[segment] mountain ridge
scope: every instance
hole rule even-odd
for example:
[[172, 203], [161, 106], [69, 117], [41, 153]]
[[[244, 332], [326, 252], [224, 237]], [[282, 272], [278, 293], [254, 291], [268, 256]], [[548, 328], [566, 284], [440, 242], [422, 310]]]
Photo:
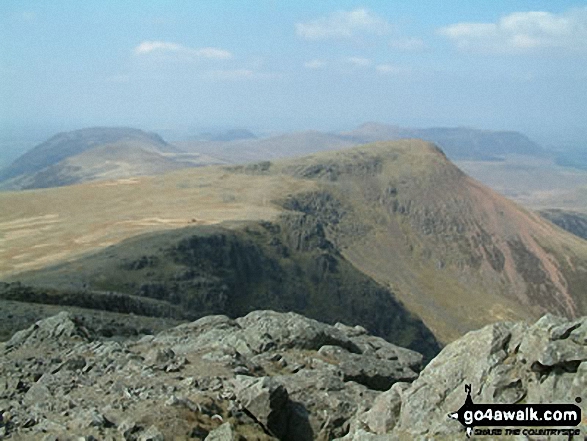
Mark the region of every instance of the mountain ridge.
[[[266, 138], [258, 138], [246, 129], [230, 130], [224, 133], [210, 133], [198, 140], [176, 142], [172, 145], [164, 141], [159, 135], [136, 129], [120, 127], [96, 127], [60, 133], [37, 146], [0, 171], [0, 188], [11, 190], [41, 188], [69, 185], [91, 180], [99, 180], [157, 174], [167, 171], [195, 166], [225, 163], [235, 164], [302, 156], [319, 152], [343, 149], [362, 144], [378, 141], [418, 138], [438, 144], [452, 160], [472, 160], [490, 161], [501, 160], [508, 155], [527, 155], [540, 157], [545, 154], [542, 148], [523, 135], [517, 132], [481, 130], [466, 127], [417, 129], [374, 123], [366, 123], [349, 132], [329, 133], [312, 130], [278, 135]], [[114, 162], [109, 154], [99, 154], [109, 147], [121, 150], [116, 156], [120, 157], [122, 152], [132, 150], [127, 157]]]
[[142, 175], [157, 174], [172, 170], [199, 165], [203, 160], [209, 163], [214, 161], [199, 155], [184, 155], [179, 149], [163, 140], [159, 135], [132, 128], [120, 127], [93, 127], [55, 135], [15, 160], [12, 164], [0, 171], [0, 187], [10, 190], [44, 188], [70, 185], [86, 181], [119, 178], [128, 178]]
[[[587, 301], [583, 287], [587, 282], [587, 244], [485, 187], [472, 179], [451, 163], [438, 147], [420, 140], [405, 140], [397, 142], [382, 142], [350, 149], [316, 154], [302, 158], [245, 165], [185, 170], [165, 175], [164, 179], [145, 178], [128, 185], [109, 188], [108, 195], [115, 191], [121, 202], [108, 198], [108, 211], [122, 210], [132, 228], [124, 232], [125, 237], [162, 227], [187, 226], [191, 220], [198, 224], [209, 209], [227, 216], [224, 220], [254, 213], [258, 220], [274, 221], [284, 214], [311, 218], [324, 233], [324, 237], [343, 258], [368, 277], [391, 292], [411, 313], [420, 318], [442, 343], [451, 341], [470, 330], [498, 320], [533, 320], [547, 311], [573, 317], [587, 311]], [[185, 202], [165, 206], [169, 213], [158, 211], [159, 221], [154, 223], [152, 209], [137, 205], [131, 212], [128, 200], [140, 198], [144, 191], [156, 197]], [[20, 229], [12, 226], [11, 242], [21, 244], [23, 256], [34, 253], [39, 262], [45, 262], [47, 252], [18, 236]], [[97, 233], [86, 246], [87, 231], [80, 226], [80, 238], [73, 235], [69, 246], [58, 251], [93, 249], [89, 244], [105, 242]], [[104, 221], [95, 207], [96, 217], [77, 221], [97, 232]], [[296, 237], [305, 229], [293, 221], [284, 227], [284, 234]], [[44, 229], [45, 241], [50, 240], [61, 221], [57, 218]], [[125, 227], [125, 223], [108, 228], [108, 236]], [[183, 220], [174, 214], [177, 210], [194, 206], [193, 211], [182, 211]], [[102, 192], [104, 187], [84, 187], [87, 191]], [[197, 202], [190, 202], [191, 195], [198, 195]], [[72, 188], [66, 191], [72, 194], [80, 189]], [[14, 194], [9, 197], [16, 202], [19, 196]], [[10, 280], [22, 277], [15, 273]]]

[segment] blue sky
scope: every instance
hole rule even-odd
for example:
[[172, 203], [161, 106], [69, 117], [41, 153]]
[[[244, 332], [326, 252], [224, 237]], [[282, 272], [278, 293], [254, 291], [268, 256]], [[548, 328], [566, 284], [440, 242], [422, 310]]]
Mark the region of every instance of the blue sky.
[[587, 139], [587, 3], [568, 1], [349, 1], [92, 1], [46, 1], [4, 0], [0, 4], [0, 127], [5, 133], [15, 128], [61, 130], [100, 125], [127, 125], [153, 130], [183, 130], [213, 127], [246, 127], [263, 132], [308, 129], [332, 130], [347, 129], [367, 121], [413, 126], [471, 126], [480, 128], [520, 130], [545, 143], [559, 139], [570, 143]]

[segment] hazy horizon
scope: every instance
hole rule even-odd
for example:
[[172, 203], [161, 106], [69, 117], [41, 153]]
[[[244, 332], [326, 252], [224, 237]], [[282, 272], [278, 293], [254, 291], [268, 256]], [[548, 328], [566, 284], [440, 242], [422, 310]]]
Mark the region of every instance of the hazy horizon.
[[283, 3], [271, 0], [241, 3], [223, 1], [129, 2], [61, 1], [55, 4], [10, 0], [0, 3], [0, 130], [4, 139], [28, 138], [39, 142], [57, 132], [92, 126], [129, 126], [157, 132], [194, 133], [211, 128], [246, 128], [260, 134], [314, 129], [324, 131], [348, 130], [370, 121], [409, 127], [472, 127], [482, 129], [520, 131], [544, 147], [583, 148], [587, 134], [587, 4], [573, 1], [455, 2], [436, 4], [418, 1], [389, 4], [373, 1], [339, 1]]

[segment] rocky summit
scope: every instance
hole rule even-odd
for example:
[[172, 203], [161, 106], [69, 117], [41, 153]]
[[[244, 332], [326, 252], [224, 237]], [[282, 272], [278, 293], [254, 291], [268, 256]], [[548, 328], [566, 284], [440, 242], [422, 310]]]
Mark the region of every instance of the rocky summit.
[[[42, 320], [0, 345], [0, 438], [16, 440], [131, 440], [142, 441], [195, 439], [221, 441], [238, 440], [358, 440], [465, 439], [464, 428], [446, 415], [459, 409], [466, 398], [464, 385], [471, 384], [474, 403], [573, 403], [580, 397], [583, 416], [587, 411], [587, 317], [573, 321], [546, 315], [532, 326], [519, 322], [498, 323], [472, 332], [445, 347], [421, 372], [423, 356], [371, 335], [361, 326], [327, 325], [291, 312], [255, 311], [243, 317], [209, 316], [159, 333], [132, 340], [106, 339], [84, 324], [83, 319], [67, 312]], [[584, 417], [580, 431], [587, 436], [587, 422]]]

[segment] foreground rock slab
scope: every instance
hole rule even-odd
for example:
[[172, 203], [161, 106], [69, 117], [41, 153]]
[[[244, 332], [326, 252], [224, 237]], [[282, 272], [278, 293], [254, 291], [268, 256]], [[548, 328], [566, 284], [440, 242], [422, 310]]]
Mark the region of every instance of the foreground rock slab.
[[[571, 321], [548, 315], [533, 324], [500, 322], [470, 333], [445, 347], [420, 373], [422, 356], [369, 335], [363, 328], [339, 324], [331, 326], [291, 313], [256, 311], [236, 320], [223, 316], [211, 316], [136, 340], [117, 341], [100, 339], [71, 314], [63, 313], [39, 322], [0, 345], [0, 438], [14, 440], [96, 440], [157, 441], [190, 439], [213, 440], [281, 440], [292, 441], [319, 440], [444, 440], [465, 439], [464, 427], [447, 416], [461, 407], [466, 399], [465, 384], [470, 384], [474, 403], [578, 403], [584, 415], [579, 440], [587, 434], [587, 317]], [[548, 435], [513, 439], [549, 439]], [[478, 440], [504, 439], [485, 435]]]
[[38, 322], [0, 346], [0, 437], [17, 440], [120, 439], [142, 441], [161, 441], [169, 439], [253, 440], [328, 440], [348, 433], [348, 421], [358, 412], [370, 408], [381, 388], [396, 382], [415, 379], [422, 363], [422, 356], [369, 335], [362, 327], [330, 326], [293, 313], [286, 314], [269, 311], [256, 311], [234, 321], [226, 316], [210, 316], [142, 339], [121, 341], [100, 339], [71, 314], [63, 313]]
[[[576, 404], [579, 400], [583, 418], [581, 425], [577, 427], [581, 432], [580, 440], [587, 436], [587, 329], [587, 317], [571, 321], [547, 314], [532, 326], [522, 323], [498, 323], [470, 333], [445, 347], [437, 357], [433, 359], [411, 384], [395, 383], [389, 391], [379, 395], [368, 412], [357, 414], [353, 420], [353, 430], [342, 439], [347, 440], [390, 440], [437, 439], [441, 440], [464, 439], [464, 429], [460, 423], [447, 417], [448, 413], [458, 410], [464, 403], [466, 397], [465, 384], [471, 384], [471, 396], [475, 403], [501, 403], [506, 404], [525, 403], [544, 404], [561, 403]], [[526, 437], [522, 436], [516, 439], [567, 439], [559, 436], [546, 436]], [[494, 438], [483, 435], [477, 439], [489, 440]]]

